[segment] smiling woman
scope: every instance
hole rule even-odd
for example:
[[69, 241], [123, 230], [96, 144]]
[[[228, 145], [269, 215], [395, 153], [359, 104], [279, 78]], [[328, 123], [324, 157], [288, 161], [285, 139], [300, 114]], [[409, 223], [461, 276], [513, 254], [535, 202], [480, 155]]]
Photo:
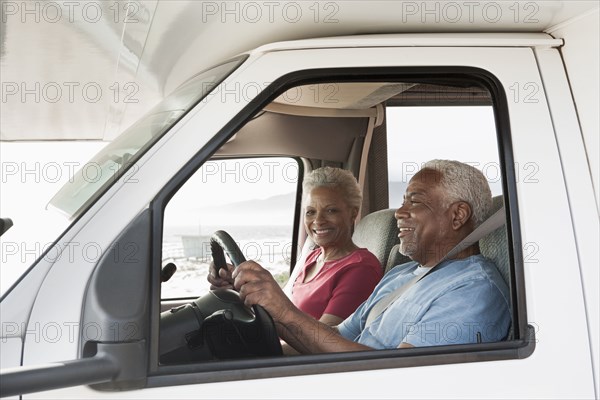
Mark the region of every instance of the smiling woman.
[[359, 248], [352, 240], [352, 235], [362, 200], [362, 195], [356, 179], [349, 171], [328, 167], [314, 170], [306, 176], [303, 183], [304, 199], [304, 221], [306, 233], [317, 247], [309, 253], [299, 275], [293, 283], [291, 297], [292, 301], [298, 308], [324, 323], [335, 326], [349, 316], [370, 294], [382, 275], [382, 269], [376, 257], [366, 249]]

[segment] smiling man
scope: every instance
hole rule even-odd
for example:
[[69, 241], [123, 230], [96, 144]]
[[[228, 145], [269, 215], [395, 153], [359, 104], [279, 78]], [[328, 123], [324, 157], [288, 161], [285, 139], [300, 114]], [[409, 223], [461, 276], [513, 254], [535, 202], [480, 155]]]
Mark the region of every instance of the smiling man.
[[336, 327], [330, 327], [307, 316], [294, 307], [268, 272], [254, 262], [242, 263], [234, 273], [235, 285], [247, 305], [260, 304], [272, 315], [281, 338], [300, 353], [313, 353], [444, 345], [500, 341], [506, 336], [510, 322], [507, 287], [493, 263], [481, 255], [477, 242], [447, 260], [442, 260], [447, 253], [486, 219], [491, 207], [492, 199], [488, 183], [480, 171], [466, 164], [455, 161], [434, 160], [427, 163], [409, 182], [403, 204], [395, 213], [399, 228], [400, 252], [410, 257], [413, 261], [396, 267], [386, 274], [373, 293], [352, 315]]

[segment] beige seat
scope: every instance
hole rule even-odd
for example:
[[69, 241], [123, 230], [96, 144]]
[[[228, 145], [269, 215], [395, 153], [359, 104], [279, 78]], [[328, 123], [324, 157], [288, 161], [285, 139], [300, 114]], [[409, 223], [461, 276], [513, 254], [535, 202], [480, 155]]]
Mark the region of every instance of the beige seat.
[[[486, 257], [492, 260], [495, 264], [509, 289], [509, 293], [513, 292], [510, 269], [510, 261], [508, 241], [507, 230], [506, 225], [504, 225], [482, 238], [479, 242], [481, 253]], [[503, 206], [503, 196], [497, 196], [493, 198], [493, 203], [491, 213], [495, 212]], [[514, 338], [514, 320], [510, 325], [508, 334], [506, 340], [510, 340]], [[509, 304], [511, 315], [511, 320], [513, 317], [513, 308], [512, 301], [509, 297]]]
[[353, 236], [353, 240], [355, 244], [362, 248], [366, 248], [376, 256], [384, 269], [387, 264], [391, 251], [395, 244], [399, 243], [397, 223], [394, 214], [396, 209], [384, 209], [369, 214], [362, 218], [355, 228]]
[[385, 266], [384, 273], [386, 273], [394, 267], [405, 263], [411, 261], [409, 257], [404, 255], [399, 252], [400, 247], [398, 243], [392, 247], [392, 248]]
[[[482, 254], [493, 261], [496, 265], [506, 284], [510, 287], [510, 268], [506, 225], [504, 225], [497, 229], [480, 240], [480, 249]], [[503, 206], [503, 200], [502, 196], [497, 196], [493, 198], [493, 203], [491, 213], [495, 212]]]

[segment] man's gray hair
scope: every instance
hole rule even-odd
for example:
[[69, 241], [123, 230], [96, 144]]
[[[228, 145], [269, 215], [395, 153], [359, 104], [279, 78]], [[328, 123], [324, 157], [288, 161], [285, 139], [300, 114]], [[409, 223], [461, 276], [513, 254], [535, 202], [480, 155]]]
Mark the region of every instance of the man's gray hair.
[[319, 187], [325, 187], [337, 189], [343, 196], [350, 207], [360, 209], [362, 202], [362, 195], [361, 190], [355, 177], [350, 171], [338, 168], [328, 167], [322, 167], [312, 171], [305, 176], [303, 182], [303, 201], [312, 190]]
[[429, 161], [423, 165], [422, 169], [430, 169], [438, 171], [441, 175], [439, 183], [446, 195], [445, 200], [447, 206], [456, 201], [465, 201], [472, 207], [472, 218], [475, 226], [480, 225], [489, 216], [492, 206], [492, 197], [490, 188], [487, 179], [481, 171], [470, 165], [458, 161], [448, 160], [436, 160]]

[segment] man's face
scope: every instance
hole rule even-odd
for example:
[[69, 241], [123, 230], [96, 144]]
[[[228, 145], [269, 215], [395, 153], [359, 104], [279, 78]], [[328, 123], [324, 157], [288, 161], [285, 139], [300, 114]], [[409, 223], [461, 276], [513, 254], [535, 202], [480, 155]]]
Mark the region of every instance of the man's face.
[[440, 176], [439, 172], [429, 169], [423, 169], [412, 178], [407, 188], [403, 204], [395, 213], [399, 230], [400, 246], [400, 252], [425, 266], [432, 266], [451, 249], [444, 245], [444, 240], [451, 229], [451, 216], [450, 209], [444, 207], [444, 194], [439, 185]]

